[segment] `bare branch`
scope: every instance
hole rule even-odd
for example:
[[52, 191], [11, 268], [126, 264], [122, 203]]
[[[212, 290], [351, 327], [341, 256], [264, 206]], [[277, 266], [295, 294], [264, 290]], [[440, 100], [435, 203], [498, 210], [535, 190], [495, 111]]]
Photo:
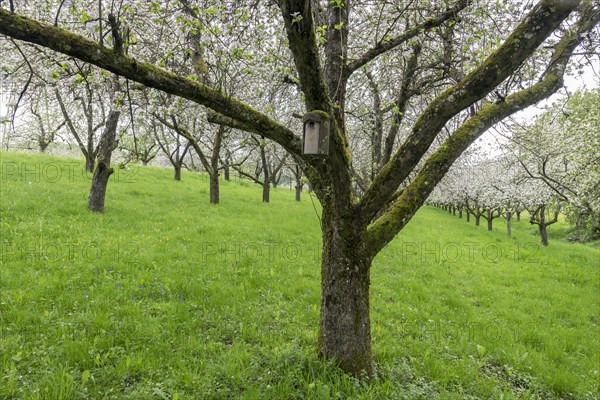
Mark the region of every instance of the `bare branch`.
[[173, 73], [148, 63], [139, 62], [135, 59], [127, 55], [118, 56], [110, 49], [101, 46], [97, 43], [81, 36], [60, 28], [24, 17], [12, 14], [5, 10], [0, 9], [0, 33], [24, 41], [35, 43], [92, 64], [139, 83], [196, 102], [244, 124], [254, 132], [259, 131], [270, 139], [280, 144], [288, 151], [294, 154], [301, 154], [301, 140], [292, 131], [265, 115], [243, 103], [225, 95], [217, 90], [212, 89], [191, 79], [180, 77]]
[[351, 75], [355, 71], [380, 55], [404, 43], [423, 32], [438, 26], [449, 20], [455, 18], [458, 13], [469, 5], [472, 0], [459, 0], [454, 7], [435, 17], [430, 18], [419, 24], [407, 30], [398, 36], [388, 41], [378, 43], [378, 45], [369, 50], [359, 58], [349, 63], [347, 67], [347, 76]]

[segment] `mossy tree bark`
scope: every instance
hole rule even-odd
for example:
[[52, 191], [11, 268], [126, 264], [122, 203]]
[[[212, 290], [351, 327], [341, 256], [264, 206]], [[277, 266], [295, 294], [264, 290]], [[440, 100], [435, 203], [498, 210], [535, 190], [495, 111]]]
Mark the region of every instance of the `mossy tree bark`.
[[110, 165], [113, 150], [116, 148], [116, 140], [117, 128], [120, 115], [120, 111], [112, 109], [108, 116], [105, 128], [101, 136], [98, 148], [97, 161], [92, 180], [91, 188], [88, 199], [88, 209], [95, 212], [104, 212], [105, 196], [108, 183], [110, 176], [114, 171]]
[[370, 274], [372, 255], [368, 250], [364, 241], [364, 230], [356, 228], [352, 220], [336, 214], [331, 205], [326, 205], [323, 211], [323, 240], [321, 282], [322, 288], [321, 311], [318, 350], [322, 357], [335, 359], [343, 370], [358, 373], [363, 371], [371, 375], [373, 358], [371, 348], [369, 296]]
[[[363, 371], [372, 372], [369, 312], [369, 274], [373, 258], [407, 224], [460, 154], [486, 130], [502, 119], [551, 95], [561, 86], [567, 61], [584, 36], [598, 21], [598, 12], [590, 6], [581, 7], [579, 21], [563, 33], [540, 80], [531, 86], [508, 96], [501, 103], [485, 105], [452, 133], [446, 141], [415, 170], [426, 154], [431, 144], [450, 119], [484, 97], [515, 72], [535, 50], [579, 5], [580, 1], [541, 0], [498, 49], [469, 74], [435, 98], [417, 119], [407, 138], [379, 171], [361, 199], [356, 199], [352, 190], [351, 155], [345, 124], [344, 104], [347, 82], [353, 73], [382, 54], [453, 18], [471, 2], [458, 0], [452, 8], [376, 45], [354, 60], [348, 60], [347, 47], [350, 2], [346, 0], [328, 2], [327, 16], [326, 61], [322, 60], [316, 38], [311, 0], [278, 0], [307, 111], [318, 111], [331, 120], [329, 153], [325, 158], [301, 154], [301, 137], [252, 108], [194, 80], [183, 78], [53, 26], [39, 23], [0, 9], [0, 33], [42, 45], [88, 62], [151, 87], [194, 101], [216, 111], [208, 120], [261, 135], [278, 143], [292, 155], [302, 159], [305, 174], [323, 206], [322, 227], [323, 242], [322, 277], [322, 305], [318, 348], [320, 355], [337, 360], [345, 371], [357, 375]], [[400, 186], [415, 171], [414, 178], [400, 191]]]

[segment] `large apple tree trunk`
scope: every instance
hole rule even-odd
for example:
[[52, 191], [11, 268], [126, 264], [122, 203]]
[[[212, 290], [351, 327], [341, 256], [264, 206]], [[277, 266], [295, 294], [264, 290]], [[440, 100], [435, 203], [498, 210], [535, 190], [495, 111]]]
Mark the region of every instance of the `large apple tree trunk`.
[[342, 220], [324, 211], [322, 226], [323, 242], [321, 271], [322, 287], [320, 326], [318, 348], [320, 356], [335, 360], [343, 370], [357, 374], [362, 371], [372, 374], [372, 360], [370, 328], [369, 295], [371, 257], [365, 252], [361, 233], [356, 230], [352, 220]]

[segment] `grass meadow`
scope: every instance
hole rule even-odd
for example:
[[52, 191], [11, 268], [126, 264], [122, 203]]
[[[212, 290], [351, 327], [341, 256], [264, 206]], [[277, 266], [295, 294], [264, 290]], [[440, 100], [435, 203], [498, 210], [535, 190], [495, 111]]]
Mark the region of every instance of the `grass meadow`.
[[315, 352], [320, 302], [320, 237], [318, 201], [303, 193], [301, 202], [294, 202], [294, 192], [286, 188], [273, 189], [269, 205], [261, 202], [261, 187], [241, 179], [221, 183], [221, 205], [208, 204], [208, 176], [184, 171], [182, 181], [173, 181], [171, 169], [132, 166], [129, 170], [117, 170], [109, 182], [105, 214], [92, 214], [85, 209], [90, 183], [79, 160], [0, 151], [0, 343], [0, 399], [576, 399], [598, 399], [600, 395], [600, 250], [597, 245], [570, 244], [565, 238], [568, 226], [563, 223], [549, 227], [550, 247], [542, 248], [536, 228], [524, 220], [514, 224], [512, 237], [507, 237], [502, 220], [496, 220], [493, 233], [435, 208], [423, 207], [399, 236], [378, 255], [372, 267], [371, 314], [376, 377], [361, 381], [345, 375], [330, 363], [319, 360]]

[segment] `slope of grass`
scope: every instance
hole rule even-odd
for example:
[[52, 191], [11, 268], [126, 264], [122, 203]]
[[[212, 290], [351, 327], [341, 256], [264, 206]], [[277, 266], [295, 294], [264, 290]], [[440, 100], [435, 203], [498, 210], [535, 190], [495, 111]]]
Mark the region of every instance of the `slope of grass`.
[[118, 170], [109, 183], [106, 211], [101, 216], [85, 210], [89, 182], [79, 161], [43, 156], [1, 152], [0, 157], [0, 237], [2, 262], [0, 270], [0, 398], [30, 399], [222, 399], [226, 398], [323, 399], [489, 399], [594, 399], [599, 397], [600, 361], [600, 250], [554, 238], [550, 227], [550, 248], [539, 247], [534, 227], [525, 222], [515, 223], [513, 238], [507, 237], [499, 221], [493, 233], [434, 208], [424, 207], [373, 263], [371, 296], [373, 343], [378, 375], [370, 381], [353, 380], [314, 355], [319, 314], [319, 220], [307, 194], [299, 204], [288, 189], [273, 190], [271, 204], [262, 204], [260, 188], [245, 181], [222, 182], [222, 205], [208, 204], [208, 180], [201, 174], [184, 173], [182, 182], [173, 182], [171, 170], [133, 167], [130, 171]]

